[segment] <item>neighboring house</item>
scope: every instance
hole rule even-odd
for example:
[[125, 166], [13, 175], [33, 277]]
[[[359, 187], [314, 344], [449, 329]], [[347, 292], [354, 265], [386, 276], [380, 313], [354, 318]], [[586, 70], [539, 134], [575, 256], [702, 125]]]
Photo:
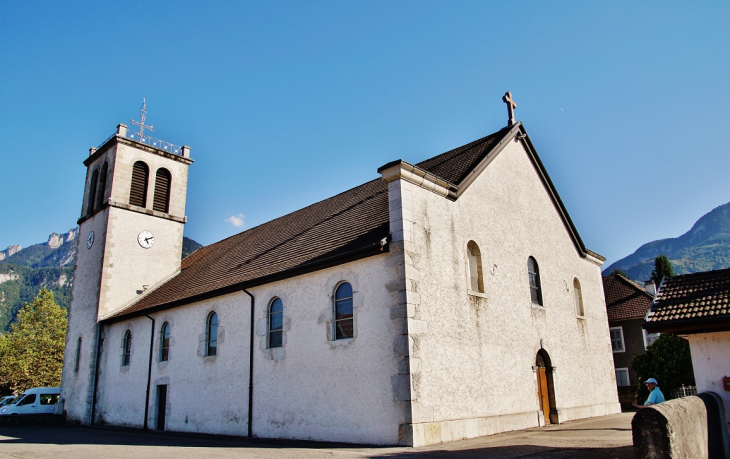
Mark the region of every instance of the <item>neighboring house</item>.
[[730, 421], [730, 269], [726, 269], [676, 276], [664, 279], [658, 290], [657, 297], [647, 317], [644, 327], [648, 332], [671, 332], [689, 340], [693, 369], [698, 392], [713, 391], [723, 398], [726, 412], [726, 418]]
[[[88, 169], [80, 223], [80, 244], [74, 282], [61, 393], [70, 419], [84, 422], [188, 432], [381, 444], [423, 445], [619, 412], [610, 350], [608, 324], [600, 273], [604, 258], [586, 249], [521, 122], [510, 125], [481, 139], [414, 165], [398, 159], [380, 168], [374, 180], [196, 251], [180, 263], [190, 149], [182, 147], [177, 155], [155, 147], [154, 139], [133, 137], [123, 125], [83, 162]], [[345, 173], [341, 164], [323, 166]]]
[[619, 274], [613, 274], [603, 278], [603, 284], [606, 303], [616, 379], [621, 403], [627, 406], [633, 403], [637, 387], [640, 382], [636, 374], [631, 368], [631, 362], [634, 356], [643, 354], [645, 350], [655, 339], [657, 335], [648, 335], [642, 326], [645, 316], [649, 309], [654, 297], [646, 289]]

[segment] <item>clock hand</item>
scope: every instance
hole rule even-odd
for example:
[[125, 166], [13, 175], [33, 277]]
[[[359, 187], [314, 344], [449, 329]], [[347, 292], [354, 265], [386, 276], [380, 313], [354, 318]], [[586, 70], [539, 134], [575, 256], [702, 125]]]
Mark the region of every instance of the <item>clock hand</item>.
[[149, 242], [150, 239], [152, 239], [152, 237], [147, 237], [149, 238], [145, 238], [145, 242]]

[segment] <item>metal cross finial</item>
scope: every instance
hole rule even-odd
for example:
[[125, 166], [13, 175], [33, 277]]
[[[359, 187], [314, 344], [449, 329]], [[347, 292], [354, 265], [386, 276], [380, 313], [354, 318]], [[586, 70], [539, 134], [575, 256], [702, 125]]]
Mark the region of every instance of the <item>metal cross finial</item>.
[[140, 114], [141, 118], [141, 122], [138, 122], [133, 119], [130, 122], [134, 125], [140, 126], [139, 141], [143, 142], [145, 137], [144, 130], [147, 129], [153, 133], [154, 129], [152, 125], [145, 125], [146, 113], [146, 100], [147, 99], [143, 98], [143, 104], [141, 108]]
[[507, 105], [509, 118], [508, 122], [508, 126], [515, 124], [514, 114], [514, 110], [516, 107], [516, 103], [512, 100], [511, 92], [507, 91], [502, 99]]

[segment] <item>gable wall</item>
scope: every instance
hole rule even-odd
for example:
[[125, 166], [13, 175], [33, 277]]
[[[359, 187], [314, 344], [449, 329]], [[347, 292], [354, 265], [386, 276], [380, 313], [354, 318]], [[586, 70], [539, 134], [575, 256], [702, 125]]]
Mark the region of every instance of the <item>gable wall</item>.
[[[536, 392], [535, 356], [542, 344], [555, 366], [555, 397], [561, 420], [619, 411], [600, 267], [580, 257], [544, 187], [521, 144], [511, 142], [455, 203], [417, 186], [412, 186], [413, 237], [418, 253], [412, 256], [420, 276], [417, 291], [420, 302], [413, 319], [422, 325], [423, 332], [411, 334], [413, 351], [410, 358], [419, 360], [419, 367], [413, 370], [413, 424], [463, 419], [472, 419], [468, 424], [441, 425], [435, 439], [419, 438], [414, 430], [415, 443], [432, 443], [537, 425], [539, 407]], [[469, 240], [475, 240], [481, 251], [486, 298], [469, 295], [466, 247]], [[545, 309], [531, 306], [527, 268], [528, 256], [534, 256], [539, 265]], [[576, 318], [572, 288], [574, 276], [581, 281], [586, 319]], [[479, 423], [473, 419], [516, 414], [495, 424]]]
[[[398, 301], [395, 287], [389, 285], [394, 269], [391, 254], [383, 254], [305, 275], [250, 289], [255, 298], [254, 381], [253, 434], [258, 437], [304, 439], [389, 444], [397, 444], [399, 425], [405, 422], [403, 402], [395, 401], [391, 379], [398, 372], [392, 344], [400, 331], [399, 322], [391, 319], [390, 308]], [[247, 435], [248, 406], [250, 305], [248, 294], [240, 292], [153, 314], [156, 328], [149, 420], [151, 429], [155, 426], [154, 385], [168, 384], [167, 430], [240, 435]], [[101, 402], [104, 423], [141, 427], [144, 421], [145, 389], [149, 350], [150, 319], [143, 317], [107, 326]], [[354, 290], [355, 338], [347, 340], [331, 341], [332, 299], [334, 288], [342, 280], [350, 281]], [[276, 349], [266, 348], [267, 312], [270, 300], [277, 296], [282, 299], [284, 308], [284, 346]], [[217, 312], [220, 325], [219, 350], [217, 357], [203, 357], [205, 320], [211, 309]], [[165, 320], [171, 324], [170, 361], [159, 362], [159, 330]], [[128, 326], [134, 336], [131, 366], [121, 368], [121, 342]]]

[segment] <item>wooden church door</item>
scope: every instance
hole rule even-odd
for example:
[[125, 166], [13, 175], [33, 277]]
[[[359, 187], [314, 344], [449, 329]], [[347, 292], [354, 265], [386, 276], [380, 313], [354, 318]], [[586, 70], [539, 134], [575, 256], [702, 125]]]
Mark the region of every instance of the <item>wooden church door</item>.
[[545, 423], [548, 424], [550, 423], [550, 412], [549, 395], [547, 378], [545, 366], [537, 368], [537, 381], [538, 397], [539, 401], [540, 409], [543, 412]]

